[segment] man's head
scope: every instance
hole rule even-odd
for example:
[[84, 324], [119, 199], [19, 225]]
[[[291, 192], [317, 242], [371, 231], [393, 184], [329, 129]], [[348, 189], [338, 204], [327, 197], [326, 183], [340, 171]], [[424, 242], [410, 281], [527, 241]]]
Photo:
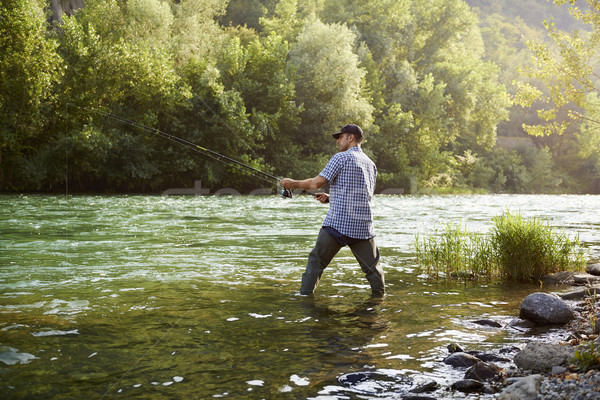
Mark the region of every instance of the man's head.
[[336, 139], [336, 143], [339, 151], [345, 151], [352, 147], [356, 146], [360, 147], [362, 141], [364, 137], [363, 131], [360, 127], [356, 125], [350, 124], [351, 125], [346, 125], [340, 129], [340, 131], [331, 135]]
[[351, 124], [350, 124], [343, 126], [339, 131], [331, 135], [335, 138], [338, 139], [340, 135], [346, 133], [354, 136], [354, 139], [356, 143], [361, 143], [364, 138], [364, 134], [361, 128], [357, 125]]

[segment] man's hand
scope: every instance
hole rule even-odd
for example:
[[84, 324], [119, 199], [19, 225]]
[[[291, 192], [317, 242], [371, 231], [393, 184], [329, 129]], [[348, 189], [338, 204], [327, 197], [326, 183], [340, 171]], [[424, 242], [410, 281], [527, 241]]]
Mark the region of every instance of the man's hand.
[[288, 178], [283, 178], [280, 182], [281, 186], [282, 186], [287, 189], [293, 189], [295, 180]]
[[329, 203], [329, 195], [326, 193], [316, 193], [312, 196], [316, 197], [314, 198], [324, 204]]

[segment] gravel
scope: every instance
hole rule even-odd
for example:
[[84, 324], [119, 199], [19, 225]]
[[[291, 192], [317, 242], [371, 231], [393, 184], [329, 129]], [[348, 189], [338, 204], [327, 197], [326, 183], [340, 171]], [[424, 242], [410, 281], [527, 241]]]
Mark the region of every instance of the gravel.
[[575, 373], [567, 373], [543, 379], [537, 400], [585, 400], [600, 399], [600, 371], [596, 370], [591, 370], [586, 373], [579, 374]]

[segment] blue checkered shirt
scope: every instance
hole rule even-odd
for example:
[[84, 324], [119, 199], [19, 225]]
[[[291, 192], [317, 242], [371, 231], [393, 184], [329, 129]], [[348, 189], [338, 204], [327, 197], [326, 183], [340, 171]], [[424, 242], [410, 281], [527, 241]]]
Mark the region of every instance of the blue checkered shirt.
[[322, 226], [328, 226], [351, 238], [360, 239], [369, 239], [375, 236], [370, 201], [374, 192], [377, 170], [376, 166], [360, 147], [352, 147], [346, 151], [335, 154], [319, 175], [327, 179], [330, 184], [330, 208]]

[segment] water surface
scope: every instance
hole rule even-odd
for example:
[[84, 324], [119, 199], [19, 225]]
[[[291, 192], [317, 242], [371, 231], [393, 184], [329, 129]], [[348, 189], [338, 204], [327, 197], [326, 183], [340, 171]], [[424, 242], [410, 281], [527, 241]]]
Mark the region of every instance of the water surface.
[[[327, 208], [307, 196], [286, 200], [272, 196], [225, 196], [187, 197], [130, 196], [0, 196], [0, 391], [9, 398], [207, 398], [400, 398], [412, 385], [432, 378], [444, 386], [462, 377], [463, 372], [445, 369], [438, 363], [447, 353], [445, 346], [453, 341], [473, 350], [495, 349], [536, 339], [528, 333], [509, 329], [482, 328], [471, 321], [489, 317], [505, 325], [516, 316], [523, 296], [540, 289], [533, 286], [432, 283], [418, 277], [413, 247], [415, 234], [432, 234], [451, 221], [466, 224], [469, 230], [485, 232], [493, 225], [491, 219], [506, 210], [519, 211], [526, 217], [542, 217], [583, 241], [594, 258], [600, 255], [600, 202], [598, 196], [558, 196], [493, 195], [487, 196], [375, 196], [373, 213], [389, 292], [384, 299], [371, 298], [366, 280], [348, 249], [343, 249], [329, 266], [314, 298], [296, 294], [307, 258]], [[438, 390], [437, 398], [460, 398], [464, 395]]]

